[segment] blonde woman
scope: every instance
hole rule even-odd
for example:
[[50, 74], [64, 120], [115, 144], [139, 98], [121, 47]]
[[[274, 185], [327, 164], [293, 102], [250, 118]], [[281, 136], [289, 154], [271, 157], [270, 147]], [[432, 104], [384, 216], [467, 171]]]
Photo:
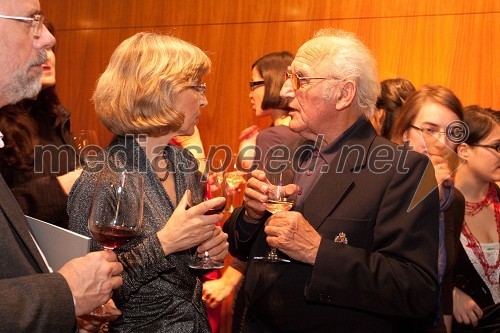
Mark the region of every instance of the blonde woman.
[[[192, 135], [200, 115], [200, 107], [206, 107], [205, 84], [200, 81], [210, 69], [211, 63], [208, 57], [196, 46], [174, 37], [151, 33], [138, 33], [121, 43], [112, 55], [109, 65], [98, 81], [93, 98], [97, 113], [105, 126], [116, 135], [116, 139], [96, 158], [95, 169], [102, 167], [114, 168], [142, 174], [145, 181], [143, 224], [139, 236], [119, 250], [118, 259], [126, 267], [122, 276], [124, 281], [123, 288], [114, 295], [114, 301], [123, 314], [118, 320], [110, 324], [112, 332], [210, 332], [206, 311], [201, 299], [202, 285], [198, 275], [187, 268], [194, 248], [200, 253], [207, 251], [213, 259], [223, 260], [227, 253], [227, 237], [216, 224], [222, 218], [221, 214], [208, 216], [203, 215], [207, 210], [221, 205], [225, 199], [217, 198], [189, 208], [187, 190], [200, 192], [200, 188], [188, 188], [189, 180], [198, 175], [194, 157], [184, 148], [169, 145], [170, 140], [176, 135]], [[70, 229], [89, 235], [87, 228], [87, 216], [92, 199], [93, 192], [99, 173], [89, 167], [84, 172], [73, 188], [69, 200]], [[94, 242], [93, 250], [101, 249], [100, 245]]]

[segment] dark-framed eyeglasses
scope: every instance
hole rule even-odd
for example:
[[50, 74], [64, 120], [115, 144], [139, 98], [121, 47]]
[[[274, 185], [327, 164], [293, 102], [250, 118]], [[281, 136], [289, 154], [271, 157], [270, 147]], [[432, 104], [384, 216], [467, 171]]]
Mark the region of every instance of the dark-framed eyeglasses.
[[197, 91], [201, 95], [205, 95], [206, 91], [206, 83], [202, 83], [198, 84], [190, 86], [190, 88], [191, 88]]
[[500, 153], [500, 144], [496, 143], [498, 144], [489, 145], [481, 144], [470, 144], [470, 146], [474, 146], [478, 147], [489, 148], [494, 150], [498, 153]]
[[249, 86], [251, 91], [253, 91], [259, 86], [263, 85], [264, 83], [264, 81], [251, 81], [250, 83], [249, 81]]
[[285, 72], [284, 74], [285, 80], [286, 82], [289, 78], [291, 80], [293, 89], [296, 90], [300, 89], [301, 84], [307, 83], [311, 80], [323, 80], [330, 79], [332, 78], [322, 77], [301, 77], [299, 76], [295, 73], [291, 73]]
[[31, 25], [33, 29], [33, 35], [35, 38], [39, 38], [41, 34], [43, 28], [44, 16], [39, 14], [36, 14], [31, 17], [10, 16], [6, 15], [1, 15], [0, 13], [0, 18], [14, 20], [25, 22], [29, 22]]

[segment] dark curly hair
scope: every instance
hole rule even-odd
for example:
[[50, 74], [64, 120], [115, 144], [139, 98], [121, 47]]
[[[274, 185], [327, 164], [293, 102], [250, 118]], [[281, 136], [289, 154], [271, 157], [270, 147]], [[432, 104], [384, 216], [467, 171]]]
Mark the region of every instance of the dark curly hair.
[[[3, 140], [5, 144], [4, 148], [0, 149], [0, 162], [3, 167], [12, 166], [22, 170], [28, 170], [33, 168], [34, 154], [33, 147], [39, 143], [36, 139], [36, 134], [38, 127], [37, 120], [41, 114], [51, 114], [54, 121], [54, 127], [60, 123], [65, 115], [65, 111], [61, 104], [56, 92], [55, 85], [42, 90], [34, 100], [26, 99], [15, 104], [5, 106], [0, 109], [0, 128], [4, 136]], [[51, 22], [45, 21], [44, 23], [50, 32], [55, 36], [55, 30]]]

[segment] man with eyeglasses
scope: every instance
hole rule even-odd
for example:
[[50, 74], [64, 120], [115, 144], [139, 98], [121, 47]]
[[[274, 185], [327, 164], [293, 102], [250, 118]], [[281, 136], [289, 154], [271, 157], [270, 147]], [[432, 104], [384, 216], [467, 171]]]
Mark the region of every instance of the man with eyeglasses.
[[[49, 273], [50, 269], [33, 238], [27, 225], [27, 221], [4, 180], [0, 178], [0, 332], [71, 332], [75, 326], [75, 316], [84, 315], [108, 301], [113, 290], [123, 284], [120, 275], [123, 268], [112, 251], [103, 251], [72, 260], [55, 273]], [[0, 5], [0, 90], [0, 107], [37, 95], [41, 88], [42, 65], [45, 61], [47, 48], [54, 46], [55, 40], [44, 26], [38, 0], [1, 0]], [[78, 321], [84, 326], [79, 332], [85, 332], [84, 328], [95, 329], [93, 325], [83, 320]]]
[[[233, 256], [249, 262], [245, 283], [240, 292], [245, 292], [246, 309], [241, 332], [425, 332], [430, 328], [438, 292], [437, 269], [439, 201], [436, 182], [432, 174], [424, 180], [428, 159], [377, 135], [369, 120], [373, 112], [379, 91], [376, 62], [368, 48], [352, 34], [339, 31], [322, 30], [300, 48], [288, 71], [280, 96], [290, 99], [290, 129], [303, 137], [303, 141], [287, 143], [289, 148], [315, 145], [309, 154], [294, 154], [298, 171], [294, 181], [299, 188], [293, 210], [270, 214], [265, 211], [268, 183], [263, 170], [255, 170], [247, 184], [244, 207], [237, 208], [223, 227], [229, 235], [230, 251]], [[290, 263], [254, 260], [265, 256], [270, 246], [275, 247], [290, 259]], [[432, 186], [428, 189], [418, 188], [421, 181]]]

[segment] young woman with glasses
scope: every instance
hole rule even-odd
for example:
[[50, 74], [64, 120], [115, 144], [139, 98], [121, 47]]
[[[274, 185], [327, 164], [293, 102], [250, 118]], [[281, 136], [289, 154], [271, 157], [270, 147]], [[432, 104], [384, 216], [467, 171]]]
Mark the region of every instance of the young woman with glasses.
[[[246, 160], [241, 160], [243, 169], [249, 169], [254, 164], [259, 166], [265, 155], [272, 146], [282, 144], [292, 137], [299, 137], [299, 135], [291, 131], [288, 127], [290, 120], [288, 113], [288, 101], [280, 97], [280, 92], [285, 80], [284, 74], [294, 59], [291, 53], [284, 51], [270, 53], [265, 55], [257, 60], [252, 64], [252, 80], [249, 84], [250, 88], [249, 96], [251, 105], [257, 117], [270, 117], [272, 121], [271, 127], [265, 129], [259, 132], [257, 126], [252, 126], [244, 130], [240, 137], [240, 157], [244, 154]], [[208, 306], [216, 307], [234, 291], [239, 287], [246, 271], [246, 263], [233, 258], [232, 262], [219, 279], [204, 282], [203, 298]], [[233, 317], [233, 331], [239, 331], [239, 321], [244, 310], [242, 307], [244, 295], [238, 293], [235, 298]], [[260, 154], [254, 155], [255, 149], [259, 150]]]
[[[241, 132], [240, 139], [240, 154], [244, 153], [245, 159], [243, 162], [243, 167], [250, 168], [252, 164], [252, 160], [255, 156], [259, 161], [253, 161], [255, 164], [264, 159], [265, 155], [271, 146], [283, 143], [286, 137], [297, 135], [288, 129], [288, 125], [291, 119], [288, 115], [289, 110], [288, 105], [288, 101], [279, 96], [280, 92], [285, 80], [284, 74], [294, 58], [291, 53], [284, 51], [282, 52], [275, 52], [265, 55], [257, 60], [252, 65], [252, 80], [249, 84], [250, 88], [249, 98], [256, 117], [270, 117], [272, 122], [270, 127], [259, 132], [258, 127], [254, 125]], [[259, 152], [253, 150], [257, 148]]]
[[460, 239], [460, 245], [455, 268], [455, 287], [453, 293], [454, 332], [497, 332], [500, 328], [500, 214], [499, 189], [495, 182], [500, 181], [500, 112], [489, 109], [483, 109], [477, 106], [470, 106], [464, 109], [465, 122], [468, 131], [466, 140], [458, 146], [457, 151], [464, 164], [457, 170], [456, 185], [464, 195], [466, 201], [465, 218]]
[[461, 193], [455, 188], [453, 183], [454, 171], [457, 166], [456, 147], [461, 138], [459, 128], [463, 119], [463, 111], [461, 103], [451, 90], [441, 86], [427, 85], [410, 95], [406, 100], [392, 129], [392, 140], [401, 144], [409, 144], [415, 151], [428, 155], [433, 166], [440, 193], [439, 259], [437, 263], [441, 294], [436, 303], [435, 315], [431, 319], [432, 332], [451, 332], [452, 310], [453, 271], [453, 264], [455, 260], [464, 213], [464, 199]]

